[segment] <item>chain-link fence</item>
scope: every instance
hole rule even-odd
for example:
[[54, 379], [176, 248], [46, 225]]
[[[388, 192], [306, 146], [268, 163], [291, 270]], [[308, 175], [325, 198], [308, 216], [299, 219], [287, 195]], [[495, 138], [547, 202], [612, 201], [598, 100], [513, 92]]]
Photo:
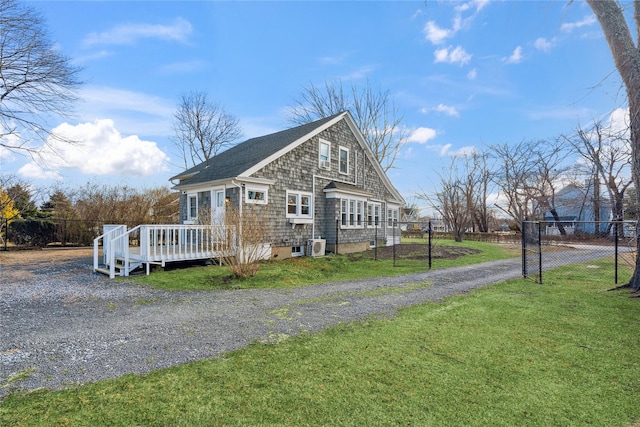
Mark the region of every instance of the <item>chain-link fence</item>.
[[606, 279], [618, 284], [622, 280], [627, 280], [635, 267], [636, 251], [636, 222], [632, 221], [559, 221], [555, 222], [543, 221], [523, 221], [522, 226], [522, 260], [523, 276], [531, 279], [537, 283], [543, 283], [543, 271], [573, 263], [595, 261], [591, 264], [587, 264], [585, 268], [591, 268], [593, 275], [598, 275], [600, 270], [595, 260], [610, 259], [614, 264], [614, 276]]

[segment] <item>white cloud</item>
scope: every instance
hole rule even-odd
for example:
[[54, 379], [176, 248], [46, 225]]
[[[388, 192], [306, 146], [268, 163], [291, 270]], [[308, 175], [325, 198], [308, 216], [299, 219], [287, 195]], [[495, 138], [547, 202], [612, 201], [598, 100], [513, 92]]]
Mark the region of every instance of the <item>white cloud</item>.
[[430, 128], [424, 127], [420, 127], [413, 130], [407, 139], [407, 143], [414, 142], [421, 144], [427, 143], [430, 140], [436, 137], [437, 133], [436, 130]]
[[476, 151], [475, 147], [471, 146], [466, 146], [461, 148], [457, 150], [451, 150], [453, 144], [446, 144], [439, 147], [431, 147], [434, 148], [439, 148], [439, 156], [446, 156], [455, 157], [468, 156], [473, 154], [477, 152]]
[[58, 181], [62, 180], [60, 173], [56, 170], [48, 169], [34, 162], [31, 162], [24, 165], [18, 169], [17, 174], [25, 178], [30, 179], [44, 179]]
[[92, 122], [75, 125], [64, 123], [53, 129], [54, 133], [68, 139], [80, 142], [79, 144], [69, 144], [50, 138], [47, 145], [41, 148], [39, 156], [46, 160], [47, 170], [34, 161], [22, 167], [19, 173], [27, 177], [52, 178], [60, 177], [60, 170], [76, 170], [87, 175], [111, 175], [133, 177], [143, 177], [167, 171], [168, 156], [158, 148], [155, 142], [142, 140], [136, 135], [123, 136], [116, 128], [113, 121], [109, 119], [103, 119]]
[[349, 81], [350, 80], [360, 80], [365, 78], [375, 70], [375, 66], [364, 66], [359, 69], [357, 69], [348, 74], [341, 76], [340, 79], [343, 80]]
[[[485, 7], [490, 3], [490, 0], [473, 0], [466, 2], [457, 4], [454, 8], [455, 14], [452, 20], [452, 28], [450, 29], [440, 27], [435, 21], [428, 21], [423, 28], [423, 32], [427, 40], [434, 44], [441, 44], [447, 39], [453, 37], [461, 30], [469, 28], [476, 15]], [[463, 15], [470, 10], [471, 12], [470, 16], [464, 17]]]
[[545, 52], [549, 52], [555, 44], [555, 40], [548, 40], [543, 37], [540, 37], [536, 39], [534, 43], [534, 47], [538, 50]]
[[449, 116], [455, 117], [459, 117], [459, 113], [456, 108], [452, 106], [448, 106], [443, 104], [439, 104], [435, 109], [436, 111], [441, 112]]
[[448, 38], [452, 37], [456, 33], [452, 30], [440, 28], [434, 21], [428, 21], [423, 28], [423, 32], [425, 36], [431, 43], [436, 44], [440, 44]]
[[118, 25], [104, 32], [88, 34], [83, 43], [88, 46], [97, 45], [113, 45], [132, 44], [141, 39], [155, 39], [169, 41], [186, 42], [188, 37], [192, 31], [192, 26], [190, 22], [182, 18], [176, 18], [173, 24], [168, 25], [140, 23], [129, 23]]
[[625, 108], [618, 108], [612, 112], [609, 117], [609, 125], [611, 129], [617, 132], [623, 132], [628, 133], [630, 125], [629, 124], [629, 110]]
[[467, 78], [470, 80], [475, 80], [477, 77], [477, 69], [475, 68], [471, 70], [467, 73]]
[[459, 117], [459, 113], [457, 109], [455, 107], [446, 105], [441, 103], [438, 106], [431, 108], [424, 107], [419, 110], [421, 113], [426, 114], [430, 112], [431, 111], [435, 111], [441, 113], [443, 113], [449, 116], [455, 117]]
[[580, 27], [588, 26], [592, 25], [596, 23], [596, 17], [593, 15], [588, 15], [580, 21], [569, 23], [563, 23], [561, 26], [561, 30], [565, 32], [571, 32], [575, 29], [582, 28]]
[[93, 121], [100, 118], [108, 117], [117, 122], [120, 131], [129, 134], [135, 134], [161, 136], [168, 136], [171, 132], [171, 122], [175, 106], [174, 102], [160, 97], [143, 93], [103, 86], [88, 86], [79, 92], [83, 103], [78, 109], [81, 114], [81, 121]]
[[439, 49], [437, 49], [434, 53], [435, 60], [433, 61], [436, 63], [442, 62], [454, 64], [454, 63], [458, 63], [461, 65], [467, 64], [471, 60], [472, 55], [466, 52], [461, 46], [458, 46], [452, 50], [451, 47]]
[[504, 58], [503, 61], [509, 64], [517, 64], [521, 62], [522, 62], [523, 58], [522, 52], [522, 48], [521, 46], [517, 46], [514, 50], [512, 54], [508, 58]]
[[456, 5], [456, 11], [463, 12], [471, 9], [475, 9], [475, 13], [480, 11], [490, 3], [490, 0], [473, 0]]

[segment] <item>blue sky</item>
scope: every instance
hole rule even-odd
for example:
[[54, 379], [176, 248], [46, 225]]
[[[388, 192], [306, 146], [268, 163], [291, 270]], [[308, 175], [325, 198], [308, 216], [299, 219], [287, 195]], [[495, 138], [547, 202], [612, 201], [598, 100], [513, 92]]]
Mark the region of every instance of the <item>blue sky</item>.
[[495, 144], [552, 138], [610, 114], [625, 104], [624, 93], [601, 29], [589, 7], [582, 1], [425, 1], [219, 2], [108, 2], [28, 2], [43, 14], [53, 41], [82, 71], [84, 83], [74, 118], [51, 122], [51, 127], [85, 141], [84, 147], [64, 151], [64, 163], [51, 157], [48, 171], [21, 157], [0, 152], [3, 173], [15, 173], [38, 188], [62, 182], [66, 186], [93, 182], [151, 187], [170, 185], [168, 178], [181, 171], [181, 163], [170, 141], [172, 115], [181, 94], [191, 91], [203, 91], [238, 118], [246, 139], [291, 127], [286, 114], [305, 85], [340, 79], [345, 85], [369, 83], [388, 92], [404, 116], [404, 124], [411, 136], [388, 175], [408, 201], [413, 200], [416, 192], [429, 192], [437, 186], [438, 176], [454, 154]]

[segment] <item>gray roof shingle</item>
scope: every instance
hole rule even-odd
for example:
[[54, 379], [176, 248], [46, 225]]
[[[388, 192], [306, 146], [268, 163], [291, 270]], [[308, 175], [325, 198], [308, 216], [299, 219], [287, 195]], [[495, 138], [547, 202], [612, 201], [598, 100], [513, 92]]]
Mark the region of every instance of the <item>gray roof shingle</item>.
[[331, 116], [299, 126], [264, 136], [252, 138], [234, 146], [216, 155], [208, 160], [193, 167], [169, 179], [181, 179], [180, 185], [191, 185], [236, 177], [270, 156], [279, 151], [343, 113], [338, 113]]

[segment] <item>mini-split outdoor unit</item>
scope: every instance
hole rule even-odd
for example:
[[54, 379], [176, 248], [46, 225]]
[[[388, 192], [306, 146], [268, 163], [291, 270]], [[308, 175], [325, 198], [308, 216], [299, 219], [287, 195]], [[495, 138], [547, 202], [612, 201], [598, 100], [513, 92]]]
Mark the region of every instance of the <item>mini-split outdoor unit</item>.
[[306, 252], [308, 256], [316, 257], [325, 256], [326, 240], [324, 239], [310, 239], [307, 243], [307, 250]]

